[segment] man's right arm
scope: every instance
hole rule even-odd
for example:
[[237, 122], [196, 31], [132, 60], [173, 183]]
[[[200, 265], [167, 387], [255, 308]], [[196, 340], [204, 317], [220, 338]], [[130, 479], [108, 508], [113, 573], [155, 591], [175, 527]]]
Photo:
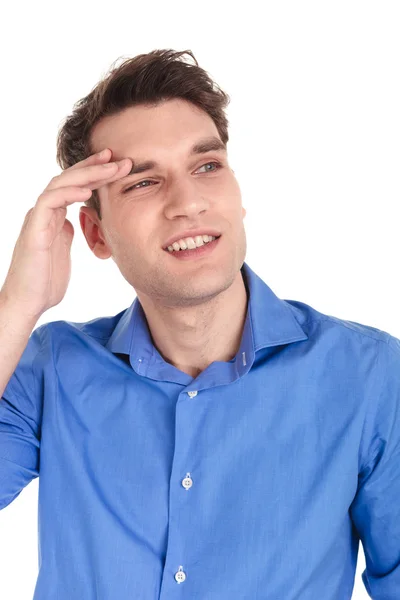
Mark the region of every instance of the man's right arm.
[[27, 345], [30, 336], [38, 320], [25, 319], [23, 314], [17, 314], [10, 301], [5, 298], [0, 291], [0, 401], [10, 379], [16, 368]]
[[10, 267], [0, 291], [0, 510], [9, 505], [32, 479], [39, 476], [41, 435], [44, 401], [44, 384], [43, 369], [50, 356], [41, 354], [43, 349], [50, 351], [47, 325], [39, 326], [33, 331], [40, 317], [50, 308], [60, 303], [64, 296], [70, 279], [71, 260], [70, 251], [74, 233], [73, 225], [66, 217], [67, 207], [74, 203], [87, 201], [94, 190], [127, 175], [132, 166], [131, 158], [110, 162], [111, 150], [106, 148], [103, 153], [92, 155], [67, 169], [52, 179], [35, 204], [27, 213], [13, 252]]

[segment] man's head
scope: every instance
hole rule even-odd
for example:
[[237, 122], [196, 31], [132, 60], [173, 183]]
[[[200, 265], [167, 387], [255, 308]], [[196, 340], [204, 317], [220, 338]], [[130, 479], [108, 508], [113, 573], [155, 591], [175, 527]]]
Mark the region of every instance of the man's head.
[[[116, 69], [82, 100], [60, 130], [57, 143], [57, 161], [63, 169], [104, 148], [112, 150], [111, 160], [132, 159], [134, 169], [140, 163], [151, 161], [156, 164], [98, 189], [80, 211], [80, 223], [89, 246], [97, 257], [104, 259], [112, 257], [123, 275], [136, 291], [139, 299], [166, 306], [194, 306], [214, 297], [229, 287], [238, 275], [246, 255], [246, 239], [243, 221], [245, 210], [242, 206], [240, 189], [228, 161], [226, 145], [228, 140], [227, 120], [223, 111], [230, 98], [217, 87], [200, 67], [183, 62], [178, 58], [185, 53], [159, 50], [127, 60]], [[165, 248], [167, 241], [191, 229], [218, 232], [222, 236], [212, 253], [196, 260], [179, 260]]]

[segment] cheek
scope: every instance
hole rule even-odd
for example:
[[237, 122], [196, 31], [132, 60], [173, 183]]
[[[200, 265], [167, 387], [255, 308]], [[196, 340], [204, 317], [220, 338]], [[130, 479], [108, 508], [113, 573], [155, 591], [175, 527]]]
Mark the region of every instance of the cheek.
[[229, 204], [236, 209], [241, 206], [242, 203], [241, 190], [236, 180], [233, 176], [225, 187], [225, 191], [224, 195], [230, 200]]
[[121, 254], [132, 256], [138, 255], [142, 256], [145, 255], [149, 256], [154, 253], [156, 241], [154, 234], [154, 221], [150, 219], [148, 214], [141, 214], [141, 211], [136, 210], [127, 211], [117, 219], [119, 220], [114, 223], [112, 231], [112, 240], [115, 248], [119, 248]]

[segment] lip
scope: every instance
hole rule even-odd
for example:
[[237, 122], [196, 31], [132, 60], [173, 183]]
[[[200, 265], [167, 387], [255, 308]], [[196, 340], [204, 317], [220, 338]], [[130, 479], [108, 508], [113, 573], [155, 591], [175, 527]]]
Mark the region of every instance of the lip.
[[172, 245], [174, 242], [187, 237], [194, 237], [198, 235], [209, 235], [217, 237], [221, 236], [221, 232], [218, 231], [211, 228], [204, 227], [200, 229], [190, 229], [179, 233], [172, 237], [163, 245], [163, 249], [166, 250], [168, 249], [168, 246]]

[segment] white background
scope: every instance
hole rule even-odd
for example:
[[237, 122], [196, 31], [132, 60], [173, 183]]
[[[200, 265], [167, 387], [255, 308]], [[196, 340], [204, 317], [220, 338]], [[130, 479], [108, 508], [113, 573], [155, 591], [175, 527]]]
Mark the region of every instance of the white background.
[[[0, 283], [4, 281], [24, 217], [53, 175], [61, 172], [55, 161], [55, 141], [59, 125], [77, 100], [88, 93], [117, 57], [129, 57], [158, 48], [191, 49], [199, 62], [232, 98], [227, 113], [230, 124], [229, 159], [242, 190], [248, 246], [246, 260], [280, 298], [300, 300], [325, 313], [377, 327], [400, 338], [399, 227], [400, 90], [399, 85], [400, 39], [400, 6], [397, 1], [320, 1], [246, 2], [235, 7], [229, 2], [97, 2], [19, 2], [2, 8], [0, 117], [1, 121], [0, 162], [1, 184], [0, 241]], [[56, 320], [84, 321], [117, 313], [130, 305], [136, 295], [112, 260], [98, 260], [88, 248], [78, 221], [79, 204], [67, 208], [75, 230], [72, 252], [72, 276], [66, 296], [60, 304], [44, 314], [37, 325]], [[37, 575], [37, 508], [38, 480], [33, 480], [13, 503], [0, 512], [0, 599], [21, 600], [32, 598]], [[359, 600], [368, 598], [360, 576], [366, 565], [361, 544], [353, 598]]]

